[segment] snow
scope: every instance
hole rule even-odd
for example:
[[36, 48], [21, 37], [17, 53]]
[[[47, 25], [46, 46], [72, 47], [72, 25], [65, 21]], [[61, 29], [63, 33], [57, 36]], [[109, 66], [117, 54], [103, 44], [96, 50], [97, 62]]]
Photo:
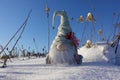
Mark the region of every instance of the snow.
[[87, 48], [84, 46], [78, 50], [78, 53], [82, 55], [84, 57], [83, 60], [83, 61], [88, 62], [97, 62], [104, 61], [102, 51], [104, 50], [104, 46], [92, 46], [91, 48]]
[[[83, 59], [83, 63], [80, 65], [63, 65], [61, 64], [57, 65], [45, 64], [45, 58], [42, 57], [38, 58], [33, 58], [29, 59], [25, 58], [20, 58], [12, 59], [13, 62], [8, 62], [8, 66], [5, 68], [0, 68], [0, 80], [120, 80], [120, 67], [111, 63], [108, 63], [109, 58], [108, 55], [110, 56], [112, 54], [113, 56], [114, 52], [114, 48], [111, 48], [105, 44], [99, 44], [96, 46], [88, 49], [85, 47], [83, 47], [78, 50], [79, 54], [82, 54], [84, 58]], [[118, 47], [118, 53], [120, 53], [120, 49]], [[104, 52], [107, 55], [103, 55]], [[1, 63], [0, 65], [1, 67]]]

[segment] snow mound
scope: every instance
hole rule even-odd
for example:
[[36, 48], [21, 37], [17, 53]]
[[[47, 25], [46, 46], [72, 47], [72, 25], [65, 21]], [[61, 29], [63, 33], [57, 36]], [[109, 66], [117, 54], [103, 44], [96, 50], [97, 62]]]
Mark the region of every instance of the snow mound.
[[115, 52], [115, 48], [117, 47], [111, 47], [111, 45], [110, 44], [102, 43], [96, 43], [96, 45], [91, 47], [92, 48], [87, 48], [84, 46], [78, 49], [78, 54], [82, 55], [83, 57], [83, 62], [108, 62], [114, 64], [116, 64], [116, 57], [120, 57], [120, 44], [118, 47], [116, 55]]
[[105, 61], [105, 58], [103, 53], [105, 49], [106, 45], [105, 47], [105, 44], [100, 45], [102, 44], [98, 44], [95, 46], [90, 47], [92, 48], [87, 48], [84, 46], [78, 49], [78, 54], [82, 55], [83, 57], [83, 62], [98, 62]]
[[[117, 57], [120, 58], [120, 45], [118, 46], [117, 53], [115, 53], [115, 51], [116, 47], [111, 47], [110, 45], [106, 47], [105, 56], [108, 62], [111, 63], [116, 64], [116, 61]], [[117, 61], [118, 61], [118, 60], [117, 59]]]
[[[0, 68], [0, 80], [120, 80], [120, 67], [112, 64], [106, 63], [107, 60], [111, 61], [110, 56], [111, 58], [115, 57], [115, 47], [111, 47], [110, 45], [106, 45], [105, 43], [97, 43], [97, 46], [91, 48], [87, 48], [84, 46], [79, 49], [78, 50], [79, 54], [83, 55], [83, 61], [82, 65], [57, 65], [45, 64], [45, 58], [42, 57], [38, 58], [31, 57], [30, 59], [26, 58], [15, 58], [11, 60], [14, 62], [8, 62], [8, 66], [5, 68]], [[120, 47], [119, 47], [117, 52], [120, 53]]]

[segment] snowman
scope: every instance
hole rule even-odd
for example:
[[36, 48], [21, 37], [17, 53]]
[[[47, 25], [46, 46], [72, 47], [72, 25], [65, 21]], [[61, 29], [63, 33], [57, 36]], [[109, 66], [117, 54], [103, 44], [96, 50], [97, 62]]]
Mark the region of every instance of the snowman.
[[46, 64], [81, 64], [82, 62], [82, 56], [80, 55], [78, 55], [77, 48], [79, 45], [79, 41], [76, 37], [74, 33], [74, 31], [73, 33], [69, 22], [69, 21], [66, 11], [56, 11], [53, 15], [53, 27], [54, 29], [54, 24], [56, 16], [60, 16], [61, 17], [61, 21], [59, 26], [58, 28], [58, 32], [55, 38], [52, 43], [51, 48], [50, 46], [50, 50], [46, 57]]

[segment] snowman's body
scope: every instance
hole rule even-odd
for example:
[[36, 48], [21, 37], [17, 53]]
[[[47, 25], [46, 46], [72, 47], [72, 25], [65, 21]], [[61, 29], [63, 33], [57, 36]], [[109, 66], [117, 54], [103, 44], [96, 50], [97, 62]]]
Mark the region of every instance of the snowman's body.
[[49, 53], [46, 58], [46, 63], [55, 64], [76, 64], [77, 62], [76, 60], [80, 59], [79, 58], [78, 54], [77, 53], [77, 48], [73, 43], [71, 39], [67, 39], [66, 36], [66, 34], [72, 32], [72, 30], [69, 24], [68, 18], [66, 12], [64, 11], [59, 11], [55, 13], [54, 16], [54, 17], [59, 14], [61, 17], [61, 23], [58, 28], [58, 32], [57, 35], [53, 41], [53, 42], [50, 49]]

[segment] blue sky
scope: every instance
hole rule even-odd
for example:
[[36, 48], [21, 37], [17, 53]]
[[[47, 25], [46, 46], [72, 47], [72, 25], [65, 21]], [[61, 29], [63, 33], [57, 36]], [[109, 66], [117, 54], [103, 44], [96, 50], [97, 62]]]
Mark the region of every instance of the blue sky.
[[[100, 39], [99, 38], [99, 34], [98, 36], [97, 32], [101, 27], [101, 25], [103, 25], [103, 29], [104, 31], [102, 35], [104, 35], [104, 37], [108, 38], [113, 30], [113, 28], [112, 24], [115, 23], [117, 18], [115, 15], [114, 20], [112, 17], [114, 12], [116, 13], [120, 13], [120, 0], [0, 0], [0, 44], [4, 46], [6, 46], [5, 45], [11, 37], [21, 25], [24, 21], [31, 8], [32, 10], [32, 12], [29, 20], [24, 33], [23, 33], [22, 37], [18, 43], [21, 47], [22, 44], [24, 47], [24, 48], [28, 49], [29, 46], [30, 48], [30, 50], [36, 50], [35, 46], [33, 42], [33, 38], [35, 38], [35, 39], [40, 52], [44, 46], [49, 47], [47, 46], [48, 40], [47, 41], [48, 31], [48, 26], [47, 19], [45, 11], [46, 3], [50, 8], [50, 14], [49, 18], [50, 24], [50, 45], [56, 35], [58, 28], [60, 19], [58, 16], [55, 23], [55, 30], [52, 30], [52, 25], [51, 27], [52, 21], [52, 16], [54, 12], [55, 11], [59, 10], [63, 10], [67, 11], [69, 18], [75, 18], [72, 20], [70, 20], [70, 23], [73, 30], [78, 38], [81, 39], [81, 35], [83, 31], [83, 27], [84, 27], [86, 21], [82, 22], [84, 23], [80, 23], [76, 20], [78, 19], [80, 15], [82, 15], [86, 18], [88, 12], [91, 12], [94, 16], [96, 20], [95, 26], [96, 32], [95, 31], [96, 36], [96, 40]], [[92, 24], [88, 22], [86, 31], [85, 35], [90, 34], [89, 31], [91, 30]], [[15, 41], [15, 39], [14, 39], [9, 46], [10, 49], [11, 47]], [[113, 23], [112, 22], [113, 19]]]

